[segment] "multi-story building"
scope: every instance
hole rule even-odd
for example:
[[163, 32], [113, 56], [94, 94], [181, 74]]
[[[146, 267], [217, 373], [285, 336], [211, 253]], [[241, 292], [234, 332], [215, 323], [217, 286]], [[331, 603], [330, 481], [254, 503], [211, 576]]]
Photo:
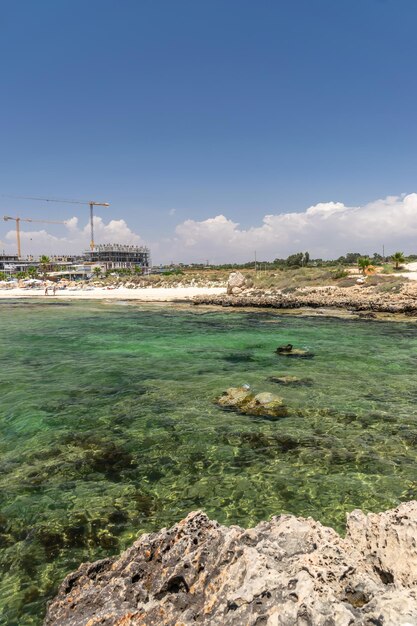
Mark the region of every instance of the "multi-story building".
[[85, 252], [84, 258], [90, 262], [100, 264], [105, 270], [118, 269], [132, 269], [136, 267], [140, 268], [145, 271], [149, 268], [151, 263], [150, 254], [150, 250], [144, 246], [140, 246], [117, 244], [101, 244], [95, 246], [94, 250]]
[[17, 271], [16, 268], [17, 264], [19, 263], [19, 259], [17, 255], [7, 254], [3, 253], [0, 257], [0, 271]]

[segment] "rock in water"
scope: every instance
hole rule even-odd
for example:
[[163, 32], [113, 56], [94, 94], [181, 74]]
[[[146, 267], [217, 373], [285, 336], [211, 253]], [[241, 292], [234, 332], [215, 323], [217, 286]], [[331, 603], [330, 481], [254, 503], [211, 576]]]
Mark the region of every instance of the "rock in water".
[[284, 344], [286, 345], [279, 346], [276, 350], [277, 353], [284, 353], [284, 354], [292, 352], [293, 348], [293, 345], [291, 344]]
[[245, 386], [241, 387], [229, 388], [215, 401], [219, 406], [236, 411], [244, 415], [263, 417], [267, 419], [276, 419], [280, 417], [284, 417], [288, 415], [288, 409], [284, 404], [284, 400], [280, 396], [267, 392], [263, 392], [255, 395]]
[[270, 419], [282, 417], [286, 417], [288, 414], [288, 408], [284, 405], [284, 401], [280, 396], [267, 392], [261, 392], [253, 397], [245, 406], [245, 413], [249, 415], [256, 416], [265, 417]]
[[171, 529], [144, 535], [119, 557], [82, 565], [64, 580], [55, 599], [49, 605], [44, 626], [167, 626], [201, 624], [216, 626], [369, 626], [373, 625], [394, 626], [417, 625], [417, 502], [413, 501], [381, 514], [365, 514], [356, 510], [348, 516], [346, 539], [341, 538], [334, 530], [312, 520], [282, 514], [247, 531], [237, 526], [223, 527], [200, 512], [191, 513]]
[[299, 348], [294, 348], [293, 344], [285, 344], [287, 345], [280, 346], [276, 349], [276, 353], [280, 355], [288, 356], [293, 357], [297, 357], [312, 358], [314, 355], [307, 350]]
[[238, 387], [233, 388], [233, 387], [227, 389], [216, 401], [219, 406], [227, 408], [235, 409], [241, 409], [245, 404], [251, 400], [254, 396], [245, 384], [244, 386]]
[[301, 379], [295, 376], [289, 375], [284, 375], [282, 376], [272, 376], [268, 378], [268, 381], [287, 386], [289, 385], [298, 386], [308, 386], [312, 385], [312, 379]]

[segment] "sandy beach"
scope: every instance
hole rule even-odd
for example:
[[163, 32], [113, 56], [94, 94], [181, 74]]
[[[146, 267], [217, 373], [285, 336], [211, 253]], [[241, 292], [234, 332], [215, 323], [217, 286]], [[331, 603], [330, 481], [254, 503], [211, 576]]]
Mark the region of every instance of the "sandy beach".
[[144, 288], [132, 289], [123, 287], [113, 289], [99, 288], [69, 290], [67, 289], [57, 290], [55, 297], [50, 290], [50, 295], [44, 296], [44, 288], [39, 288], [26, 289], [22, 288], [0, 289], [0, 299], [26, 299], [35, 298], [77, 300], [81, 299], [96, 300], [106, 299], [119, 300], [132, 300], [152, 302], [162, 302], [190, 300], [197, 296], [212, 296], [226, 294], [226, 288], [210, 287], [183, 287], [161, 288]]

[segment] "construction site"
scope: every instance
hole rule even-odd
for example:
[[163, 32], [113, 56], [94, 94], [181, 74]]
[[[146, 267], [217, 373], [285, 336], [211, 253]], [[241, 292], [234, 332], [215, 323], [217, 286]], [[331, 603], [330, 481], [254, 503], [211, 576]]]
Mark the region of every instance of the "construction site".
[[[81, 278], [91, 276], [95, 268], [99, 268], [103, 272], [114, 270], [138, 270], [144, 273], [150, 272], [151, 264], [150, 250], [145, 246], [128, 245], [123, 242], [96, 244], [94, 230], [94, 206], [109, 207], [111, 203], [94, 201], [71, 200], [18, 196], [14, 196], [15, 198], [35, 201], [84, 205], [89, 207], [90, 244], [89, 249], [80, 254], [68, 255], [62, 255], [58, 254], [48, 257], [51, 268], [51, 274]], [[2, 218], [6, 222], [15, 222], [16, 242], [16, 254], [0, 252], [0, 270], [7, 275], [12, 275], [20, 272], [25, 273], [31, 268], [38, 268], [41, 264], [41, 258], [22, 253], [21, 232], [21, 223], [67, 224], [63, 221], [6, 215]]]

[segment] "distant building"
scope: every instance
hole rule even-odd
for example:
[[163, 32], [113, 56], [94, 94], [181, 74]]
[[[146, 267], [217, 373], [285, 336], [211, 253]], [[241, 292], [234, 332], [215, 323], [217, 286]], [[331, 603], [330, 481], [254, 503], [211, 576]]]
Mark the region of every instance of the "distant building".
[[0, 255], [0, 271], [7, 271], [9, 272], [14, 271], [12, 272], [17, 271], [16, 269], [18, 262], [19, 264], [19, 259], [17, 255], [5, 254], [2, 255]]
[[150, 251], [147, 247], [130, 245], [114, 244], [101, 244], [95, 246], [94, 251], [87, 251], [84, 256], [84, 260], [104, 266], [105, 270], [118, 269], [133, 269], [136, 267], [146, 271], [150, 266], [151, 261], [150, 256]]

